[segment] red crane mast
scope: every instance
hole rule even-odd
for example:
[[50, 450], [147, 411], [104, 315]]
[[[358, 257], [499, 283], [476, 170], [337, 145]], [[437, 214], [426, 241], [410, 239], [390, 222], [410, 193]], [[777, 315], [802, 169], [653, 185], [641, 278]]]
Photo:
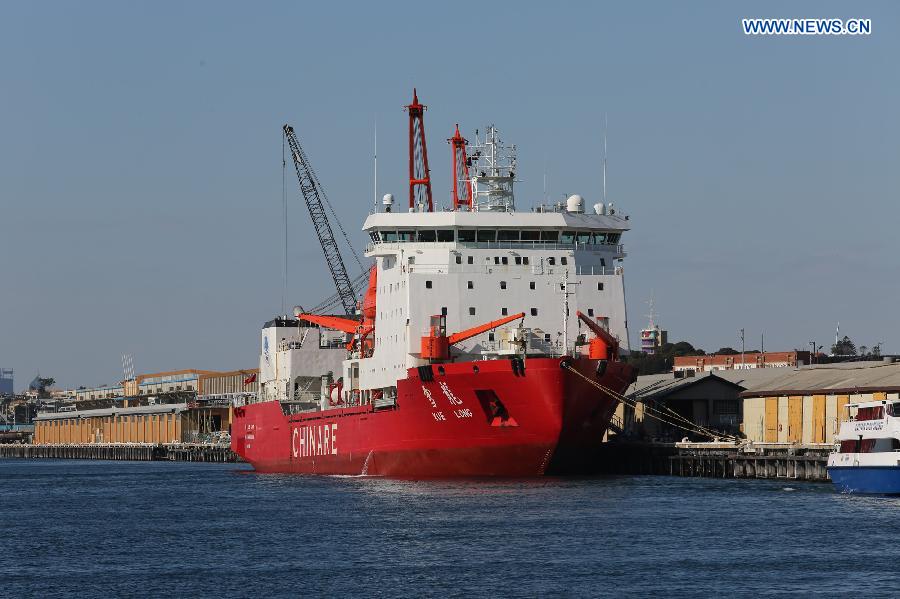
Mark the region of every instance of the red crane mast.
[[453, 183], [452, 187], [453, 209], [458, 210], [464, 207], [467, 211], [472, 209], [472, 184], [469, 178], [468, 163], [468, 159], [466, 151], [468, 140], [462, 137], [457, 124], [454, 136], [447, 141], [451, 144], [452, 154], [452, 171]]
[[423, 115], [427, 107], [419, 103], [415, 89], [412, 103], [405, 107], [409, 115], [409, 209], [416, 209], [419, 203], [425, 206], [428, 212], [433, 212], [432, 193], [424, 129]]

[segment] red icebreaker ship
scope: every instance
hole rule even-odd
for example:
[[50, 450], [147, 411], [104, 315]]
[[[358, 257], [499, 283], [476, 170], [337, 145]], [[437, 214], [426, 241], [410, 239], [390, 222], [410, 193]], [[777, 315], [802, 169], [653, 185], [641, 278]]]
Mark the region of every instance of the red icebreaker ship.
[[[620, 238], [629, 222], [610, 205], [596, 204], [589, 214], [580, 195], [561, 203], [518, 213], [514, 204], [515, 157], [492, 125], [471, 144], [457, 132], [450, 141], [453, 159], [452, 204], [443, 209], [432, 205], [421, 106], [416, 98], [410, 110], [410, 208], [395, 211], [392, 195], [385, 196], [380, 211], [368, 216], [362, 229], [371, 237], [365, 255], [373, 261], [364, 298], [355, 306], [345, 300], [343, 315], [296, 313], [271, 320], [263, 327], [258, 396], [235, 405], [231, 447], [260, 472], [390, 476], [395, 477], [522, 476], [589, 472], [596, 466], [599, 449], [620, 395], [634, 379], [634, 369], [619, 360], [620, 347], [628, 347]], [[329, 263], [330, 229], [324, 230], [314, 199], [307, 193], [318, 183], [314, 176], [304, 176], [305, 154], [291, 145], [301, 185]], [[340, 300], [350, 296], [342, 263], [333, 273]]]

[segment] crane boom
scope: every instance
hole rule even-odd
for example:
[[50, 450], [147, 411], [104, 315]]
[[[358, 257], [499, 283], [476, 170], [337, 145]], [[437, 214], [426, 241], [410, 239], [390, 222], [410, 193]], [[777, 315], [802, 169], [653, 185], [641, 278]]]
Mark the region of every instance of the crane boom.
[[319, 187], [318, 181], [306, 155], [299, 143], [291, 126], [286, 124], [283, 127], [284, 135], [288, 143], [301, 190], [329, 269], [345, 312], [349, 316], [353, 317], [356, 313], [357, 299], [326, 213], [322, 199], [323, 195]]

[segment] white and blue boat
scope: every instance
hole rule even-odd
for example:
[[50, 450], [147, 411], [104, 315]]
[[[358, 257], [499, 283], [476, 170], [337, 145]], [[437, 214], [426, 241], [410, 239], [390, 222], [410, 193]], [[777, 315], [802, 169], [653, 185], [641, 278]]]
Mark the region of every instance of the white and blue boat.
[[847, 404], [848, 416], [841, 424], [836, 440], [835, 450], [829, 455], [827, 471], [837, 490], [846, 493], [877, 494], [900, 494], [900, 402], [887, 400]]

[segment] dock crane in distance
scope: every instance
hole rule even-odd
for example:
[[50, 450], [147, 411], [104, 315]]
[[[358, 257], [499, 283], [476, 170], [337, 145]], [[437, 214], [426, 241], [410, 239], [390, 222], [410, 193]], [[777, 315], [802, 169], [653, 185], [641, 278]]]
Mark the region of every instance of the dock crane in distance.
[[344, 310], [348, 317], [355, 318], [357, 310], [357, 299], [345, 266], [322, 201], [324, 194], [307, 157], [297, 139], [292, 126], [285, 124], [282, 130], [289, 146], [301, 190], [318, 238]]

